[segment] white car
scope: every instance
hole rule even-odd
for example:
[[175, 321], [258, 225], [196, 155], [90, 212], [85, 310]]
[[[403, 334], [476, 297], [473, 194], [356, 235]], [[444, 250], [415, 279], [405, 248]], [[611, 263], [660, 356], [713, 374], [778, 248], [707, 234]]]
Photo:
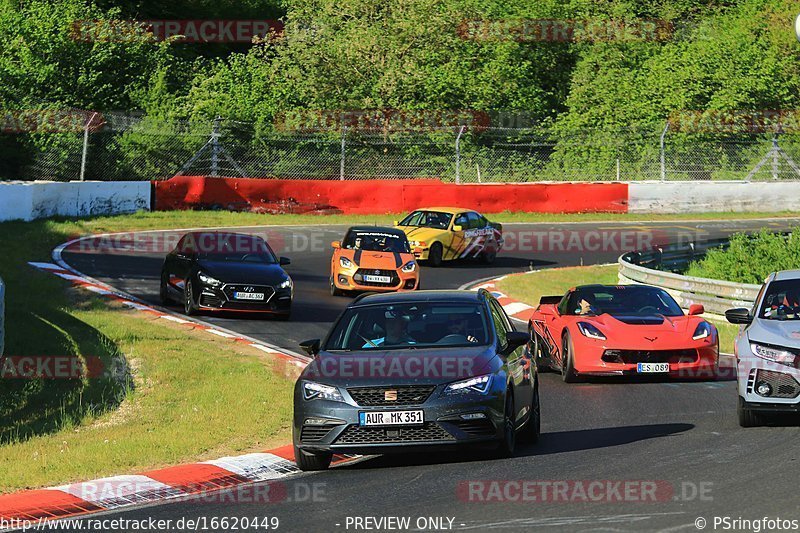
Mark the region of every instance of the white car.
[[739, 424], [743, 427], [759, 426], [765, 422], [764, 415], [770, 413], [800, 413], [800, 269], [770, 274], [761, 288], [752, 309], [740, 308], [728, 310], [725, 316], [730, 323], [742, 325], [736, 339], [735, 352], [737, 361], [738, 409]]

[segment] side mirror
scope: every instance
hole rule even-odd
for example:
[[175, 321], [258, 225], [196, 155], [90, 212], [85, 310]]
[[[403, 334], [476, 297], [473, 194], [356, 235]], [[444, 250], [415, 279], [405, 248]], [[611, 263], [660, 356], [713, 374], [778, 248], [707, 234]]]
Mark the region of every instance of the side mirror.
[[299, 345], [308, 355], [314, 357], [319, 353], [320, 349], [320, 339], [312, 339], [301, 342]]
[[291, 264], [291, 260], [288, 258], [283, 256], [279, 258], [279, 263], [282, 267], [283, 266]]
[[332, 241], [331, 244], [332, 248], [336, 249], [340, 249], [341, 247], [341, 242], [339, 241]]
[[516, 331], [512, 331], [507, 334], [507, 346], [505, 352], [508, 353], [512, 352], [515, 349], [528, 343], [530, 339], [530, 335], [525, 332]]
[[394, 220], [393, 222], [393, 226], [398, 226], [399, 224], [399, 220]]
[[735, 309], [730, 309], [725, 312], [726, 319], [733, 324], [750, 324], [754, 318], [750, 314], [749, 309], [745, 308], [733, 308]]
[[700, 315], [704, 313], [705, 311], [704, 306], [701, 304], [691, 304], [688, 311], [688, 315]]
[[455, 232], [459, 232], [463, 230], [463, 227], [460, 225], [454, 225], [453, 227], [453, 231]]

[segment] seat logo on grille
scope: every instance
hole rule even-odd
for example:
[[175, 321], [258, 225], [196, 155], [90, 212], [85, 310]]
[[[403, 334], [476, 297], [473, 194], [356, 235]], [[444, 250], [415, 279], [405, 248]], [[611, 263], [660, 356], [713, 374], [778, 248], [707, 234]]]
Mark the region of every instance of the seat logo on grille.
[[377, 269], [374, 272], [374, 274], [379, 275], [381, 274], [381, 271]]
[[398, 397], [398, 391], [396, 390], [386, 390], [384, 393], [384, 400], [387, 401], [397, 401]]

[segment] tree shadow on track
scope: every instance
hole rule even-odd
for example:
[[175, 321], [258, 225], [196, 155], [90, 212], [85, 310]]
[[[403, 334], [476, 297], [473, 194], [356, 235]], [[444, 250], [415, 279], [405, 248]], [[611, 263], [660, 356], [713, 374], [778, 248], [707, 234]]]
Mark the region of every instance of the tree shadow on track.
[[[672, 423], [668, 424], [636, 425], [543, 433], [536, 444], [518, 444], [516, 456], [521, 457], [547, 455], [597, 449], [624, 445], [646, 440], [668, 437], [694, 429], [695, 425], [686, 423]], [[340, 466], [336, 469], [371, 469], [430, 465], [491, 460], [491, 450], [466, 450], [462, 452], [416, 453], [377, 456], [373, 459], [352, 464]]]

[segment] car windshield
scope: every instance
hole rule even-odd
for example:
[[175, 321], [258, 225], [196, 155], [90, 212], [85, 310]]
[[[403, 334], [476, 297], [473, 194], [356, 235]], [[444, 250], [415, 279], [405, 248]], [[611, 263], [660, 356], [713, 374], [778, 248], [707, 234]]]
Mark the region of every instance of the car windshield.
[[403, 219], [398, 225], [403, 226], [428, 227], [442, 229], [447, 229], [453, 216], [452, 214], [448, 213], [433, 211], [422, 211], [415, 211]]
[[410, 253], [410, 248], [406, 235], [401, 233], [386, 233], [378, 231], [372, 232], [351, 231], [347, 235], [342, 245], [346, 249], [363, 250], [367, 251], [384, 252]]
[[348, 309], [337, 323], [328, 339], [325, 350], [368, 351], [384, 349], [399, 349], [479, 346], [488, 344], [490, 337], [485, 310], [482, 305], [469, 303], [425, 302], [419, 303], [362, 306]]
[[653, 287], [633, 285], [626, 286], [613, 286], [583, 287], [576, 290], [569, 297], [567, 313], [573, 315], [592, 315], [609, 314], [613, 316], [656, 316], [661, 315], [671, 317], [684, 315], [682, 309], [667, 292], [661, 289]]
[[800, 280], [783, 280], [770, 283], [760, 304], [758, 315], [759, 318], [771, 320], [800, 320]]
[[187, 235], [180, 246], [184, 252], [196, 252], [199, 259], [224, 262], [245, 262], [273, 264], [278, 262], [273, 252], [267, 243], [261, 238], [248, 235], [208, 233]]

